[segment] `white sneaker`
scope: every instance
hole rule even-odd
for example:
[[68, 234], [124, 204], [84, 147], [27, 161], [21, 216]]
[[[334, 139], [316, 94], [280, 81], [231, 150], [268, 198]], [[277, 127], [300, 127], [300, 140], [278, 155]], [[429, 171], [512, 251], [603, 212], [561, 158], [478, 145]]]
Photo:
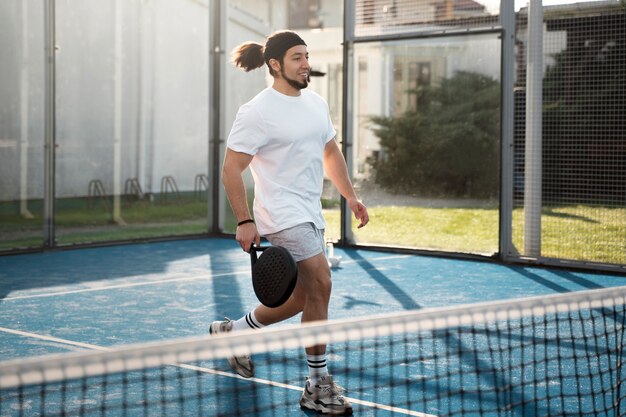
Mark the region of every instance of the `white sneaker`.
[[[236, 373], [245, 378], [250, 378], [254, 376], [254, 364], [249, 356], [241, 356], [237, 357], [231, 357], [227, 359], [230, 366]], [[215, 321], [209, 326], [210, 334], [215, 334], [228, 332], [232, 332], [232, 320], [227, 318], [223, 321]]]
[[353, 410], [349, 401], [341, 394], [345, 390], [335, 384], [331, 375], [320, 378], [315, 386], [312, 386], [308, 377], [300, 402], [301, 407], [316, 411], [324, 414], [339, 415], [351, 415]]

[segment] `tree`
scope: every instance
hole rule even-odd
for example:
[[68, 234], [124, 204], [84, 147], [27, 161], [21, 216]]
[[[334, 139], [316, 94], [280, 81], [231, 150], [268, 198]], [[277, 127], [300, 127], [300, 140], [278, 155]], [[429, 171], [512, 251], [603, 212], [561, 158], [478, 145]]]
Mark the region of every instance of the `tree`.
[[500, 99], [500, 83], [479, 73], [459, 72], [451, 78], [442, 80], [439, 86], [422, 88], [414, 92], [418, 97], [419, 109], [410, 110], [397, 117], [372, 117], [375, 135], [379, 137], [381, 150], [378, 158], [368, 161], [375, 171], [375, 182], [391, 192], [418, 194], [424, 196], [469, 197], [479, 198], [496, 196], [498, 192], [499, 177]]

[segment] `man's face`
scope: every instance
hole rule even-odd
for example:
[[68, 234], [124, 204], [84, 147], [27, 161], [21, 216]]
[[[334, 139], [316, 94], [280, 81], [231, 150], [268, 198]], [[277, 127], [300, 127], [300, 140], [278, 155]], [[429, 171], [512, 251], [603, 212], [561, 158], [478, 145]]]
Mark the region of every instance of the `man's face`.
[[283, 79], [289, 83], [289, 85], [298, 90], [305, 88], [308, 86], [309, 73], [311, 68], [309, 64], [309, 57], [306, 45], [298, 45], [291, 48], [286, 52], [280, 69], [280, 73]]

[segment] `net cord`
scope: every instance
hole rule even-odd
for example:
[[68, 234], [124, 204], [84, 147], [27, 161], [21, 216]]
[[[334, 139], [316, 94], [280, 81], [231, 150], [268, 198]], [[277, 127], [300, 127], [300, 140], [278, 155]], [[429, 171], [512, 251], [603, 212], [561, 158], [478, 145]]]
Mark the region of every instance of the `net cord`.
[[218, 335], [206, 335], [198, 337], [106, 348], [100, 351], [85, 351], [50, 355], [0, 362], [0, 389], [5, 389], [77, 378], [91, 377], [120, 372], [206, 360], [216, 359], [324, 344], [336, 343], [373, 337], [387, 336], [410, 332], [434, 331], [451, 327], [465, 326], [504, 320], [514, 320], [540, 314], [553, 314], [584, 309], [606, 308], [626, 303], [626, 286], [560, 294], [419, 310], [379, 315], [364, 318], [336, 320], [298, 324]]

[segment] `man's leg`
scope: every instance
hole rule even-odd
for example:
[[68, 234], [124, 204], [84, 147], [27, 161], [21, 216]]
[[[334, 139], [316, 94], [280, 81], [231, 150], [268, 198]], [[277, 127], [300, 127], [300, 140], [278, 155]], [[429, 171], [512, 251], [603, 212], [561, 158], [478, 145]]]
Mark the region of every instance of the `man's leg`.
[[[303, 261], [298, 262], [298, 283], [293, 295], [286, 303], [277, 308], [269, 308], [261, 305], [254, 310], [255, 317], [264, 325], [270, 325], [284, 320], [302, 312], [301, 322], [308, 322], [328, 319], [328, 308], [332, 286], [330, 272], [325, 255], [321, 253]], [[325, 345], [306, 347], [307, 361], [309, 366], [311, 379], [315, 383], [317, 378], [328, 374], [325, 355], [327, 350]]]
[[[298, 265], [298, 272], [301, 277], [302, 285], [304, 293], [304, 303], [302, 315], [302, 323], [328, 319], [328, 309], [332, 286], [329, 266], [325, 254], [321, 253], [311, 258], [301, 261]], [[326, 349], [325, 345], [321, 345], [307, 348], [307, 353], [312, 354], [324, 354]]]
[[[326, 357], [326, 345], [317, 345], [306, 348], [307, 363], [309, 368], [309, 373], [300, 403], [302, 407], [323, 413], [337, 415], [347, 415], [352, 414], [352, 406], [342, 394], [343, 389], [336, 385], [332, 377], [328, 372]], [[305, 301], [302, 316], [302, 323], [328, 319], [328, 309], [332, 286], [330, 271], [325, 253], [321, 253], [298, 264], [298, 272], [302, 278]]]

